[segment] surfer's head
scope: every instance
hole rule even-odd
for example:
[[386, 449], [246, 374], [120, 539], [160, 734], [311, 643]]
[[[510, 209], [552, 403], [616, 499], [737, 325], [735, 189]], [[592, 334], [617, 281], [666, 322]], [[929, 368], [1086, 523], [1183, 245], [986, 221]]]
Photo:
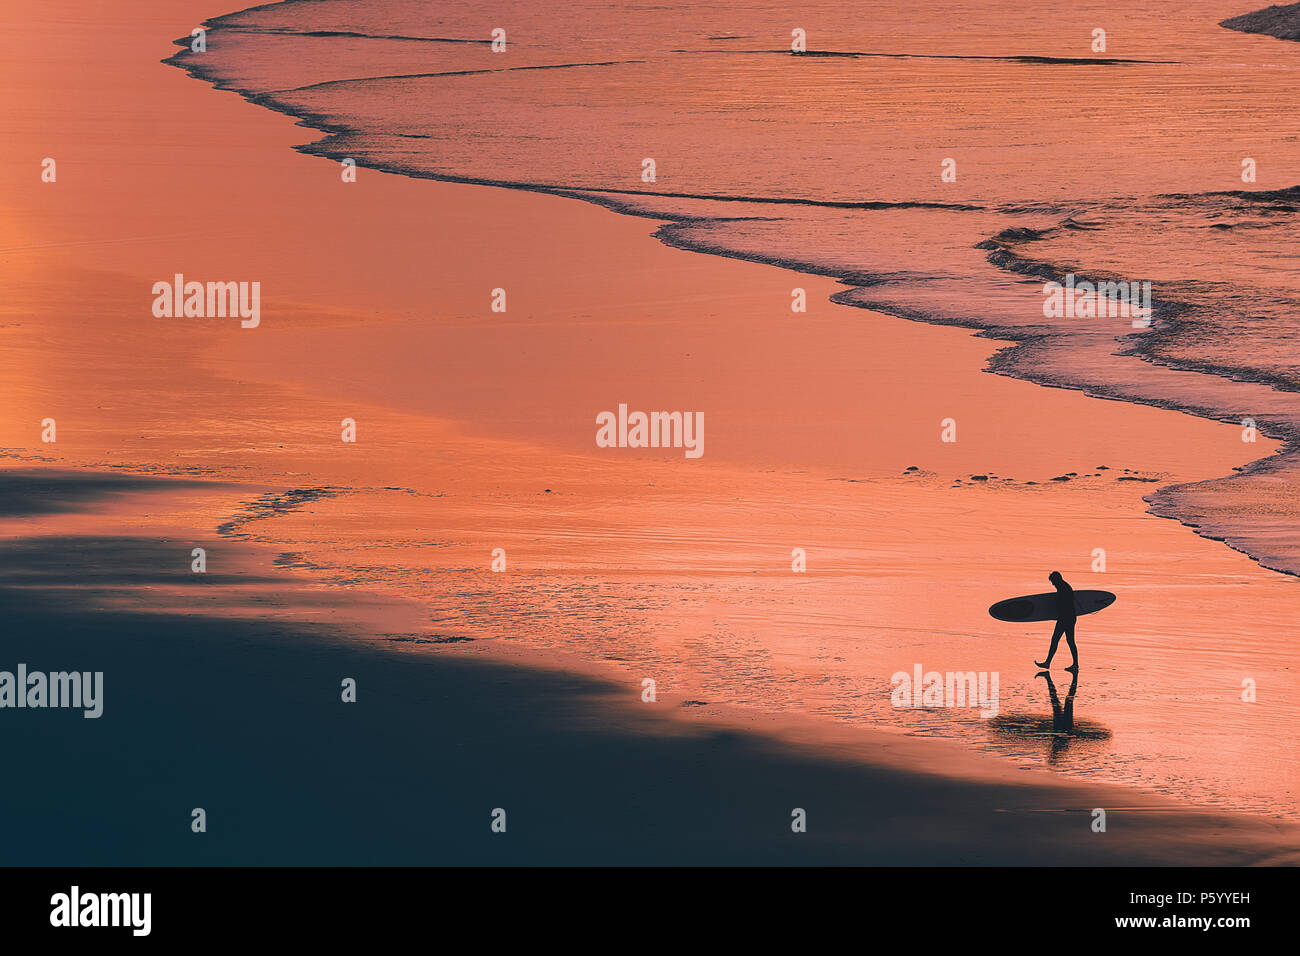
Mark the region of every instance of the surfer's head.
[[1054, 584], [1060, 583], [1063, 579], [1061, 573], [1058, 571], [1054, 571], [1049, 574], [1049, 581]]

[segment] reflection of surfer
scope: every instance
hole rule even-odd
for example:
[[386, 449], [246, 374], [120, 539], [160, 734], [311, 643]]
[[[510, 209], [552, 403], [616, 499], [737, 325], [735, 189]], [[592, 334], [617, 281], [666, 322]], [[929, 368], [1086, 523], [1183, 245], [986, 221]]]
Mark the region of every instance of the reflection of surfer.
[[1056, 652], [1061, 636], [1064, 635], [1073, 656], [1072, 665], [1066, 670], [1078, 672], [1078, 656], [1074, 635], [1077, 616], [1073, 589], [1063, 578], [1060, 572], [1054, 571], [1048, 577], [1057, 590], [1056, 600], [1056, 623], [1051, 640], [1049, 654], [1044, 662], [1035, 662], [1040, 668], [1048, 669]]
[[1049, 672], [1044, 671], [1036, 675], [1045, 678], [1049, 691], [1051, 704], [1053, 712], [1053, 722], [1052, 733], [1057, 734], [1072, 735], [1074, 728], [1073, 706], [1078, 684], [1078, 675], [1076, 669], [1064, 706], [1061, 705], [1056, 688]]
[[1056, 689], [1049, 672], [1043, 671], [1036, 675], [1045, 678], [1049, 691], [1053, 713], [1052, 724], [1052, 736], [1048, 758], [1049, 762], [1054, 762], [1065, 753], [1074, 734], [1074, 722], [1073, 711], [1074, 701], [1078, 686], [1078, 668], [1073, 668], [1073, 677], [1064, 706], [1061, 705]]

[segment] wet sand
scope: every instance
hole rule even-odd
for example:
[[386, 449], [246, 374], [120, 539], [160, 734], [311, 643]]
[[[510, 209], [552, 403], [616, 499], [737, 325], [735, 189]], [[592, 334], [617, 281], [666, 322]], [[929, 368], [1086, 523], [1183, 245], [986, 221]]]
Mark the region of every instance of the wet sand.
[[[33, 862], [70, 814], [82, 830], [58, 862], [376, 862], [511, 861], [1264, 862], [1295, 852], [1293, 727], [1300, 701], [1287, 634], [1296, 583], [1144, 510], [1143, 496], [1162, 483], [1218, 476], [1273, 449], [1240, 442], [1239, 429], [982, 374], [995, 343], [828, 303], [831, 281], [662, 247], [651, 225], [566, 199], [370, 173], [343, 185], [337, 165], [290, 151], [311, 134], [159, 64], [176, 29], [146, 4], [128, 20], [52, 33], [20, 25], [0, 76], [6, 92], [37, 82], [47, 98], [3, 142], [6, 414], [0, 440], [15, 465], [227, 482], [149, 500], [113, 496], [94, 510], [5, 516], [10, 563], [43, 555], [41, 591], [9, 592], [19, 655], [59, 646], [74, 667], [99, 654], [125, 685], [106, 731], [121, 756], [95, 773], [115, 794], [102, 810], [60, 805], [47, 747], [95, 748], [81, 722], [33, 723], [29, 759], [52, 783], [23, 796]], [[1027, 663], [1044, 651], [1044, 628], [997, 625], [983, 611], [995, 599], [1042, 588], [1055, 567], [1077, 584], [1121, 592], [1117, 606], [1080, 626], [1085, 669], [1075, 711], [1111, 735], [1060, 750], [1032, 719], [988, 727], [969, 714], [893, 711], [888, 676], [912, 668], [1001, 671], [1004, 715], [1051, 713]], [[593, 415], [618, 404], [706, 411], [706, 456], [596, 450]], [[192, 278], [261, 280], [263, 322], [153, 319], [150, 286], [180, 270]], [[537, 822], [505, 850], [441, 830], [445, 819], [485, 820], [505, 789]], [[195, 849], [185, 822], [204, 788], [240, 819], [240, 835]], [[406, 841], [379, 807], [424, 807], [439, 792], [426, 840]], [[375, 711], [335, 704], [339, 672], [363, 666]], [[791, 849], [788, 812], [812, 802], [834, 822]], [[188, 552], [209, 543], [211, 564], [208, 604], [191, 603]], [[701, 807], [732, 808], [724, 826], [713, 811], [668, 839], [668, 821]], [[128, 806], [135, 838], [103, 837], [103, 820]], [[111, 574], [88, 592], [84, 576], [95, 568], [136, 568], [138, 588]], [[1095, 806], [1121, 809], [1106, 836], [1087, 829]], [[59, 182], [40, 184], [38, 158], [59, 157]], [[807, 289], [809, 313], [789, 312], [791, 286]], [[1239, 701], [1242, 678], [1259, 681], [1260, 704]], [[958, 418], [959, 442], [939, 442], [941, 419]], [[509, 312], [489, 311], [494, 287], [508, 288]], [[790, 572], [792, 548], [808, 550], [808, 574]], [[655, 706], [638, 702], [647, 675], [660, 685]], [[339, 442], [342, 418], [358, 421], [359, 442]], [[494, 547], [510, 555], [505, 575], [488, 571]], [[39, 441], [44, 417], [57, 418], [58, 442]], [[342, 834], [332, 848], [315, 827], [325, 819]], [[1107, 572], [1091, 573], [1094, 548], [1107, 550]], [[614, 780], [607, 769], [626, 760], [636, 771]]]
[[[51, 512], [80, 518], [81, 533], [8, 540], [0, 554], [0, 606], [9, 625], [5, 651], [36, 667], [76, 666], [105, 673], [102, 717], [85, 721], [79, 712], [23, 710], [6, 713], [6, 758], [26, 783], [0, 793], [0, 829], [6, 865], [667, 864], [1239, 864], [1296, 862], [1295, 828], [1241, 815], [1201, 813], [1103, 784], [1071, 783], [974, 759], [956, 745], [868, 731], [801, 741], [683, 721], [629, 701], [619, 685], [578, 673], [437, 653], [366, 639], [356, 620], [339, 622], [331, 591], [312, 593], [274, 564], [265, 549], [203, 541], [239, 572], [205, 577], [188, 573], [177, 527], [166, 538], [153, 536], [198, 499], [229, 491], [183, 479], [102, 478], [45, 470], [38, 490], [22, 475], [0, 474], [0, 497], [8, 514]], [[1091, 832], [1092, 807], [1111, 807], [1106, 834]], [[356, 703], [339, 703], [339, 685], [346, 676], [358, 682]], [[160, 517], [158, 527], [145, 532], [128, 502]], [[808, 832], [793, 835], [788, 824], [795, 808], [807, 812]], [[206, 833], [189, 830], [194, 808], [206, 811]], [[498, 807], [506, 811], [504, 834], [489, 827]]]

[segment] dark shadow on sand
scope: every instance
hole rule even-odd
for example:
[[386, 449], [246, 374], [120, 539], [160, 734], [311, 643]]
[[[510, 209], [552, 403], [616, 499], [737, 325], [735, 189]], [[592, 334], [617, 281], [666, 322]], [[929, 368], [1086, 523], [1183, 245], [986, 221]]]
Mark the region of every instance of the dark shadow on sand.
[[73, 512], [89, 504], [122, 494], [182, 487], [217, 487], [220, 483], [199, 481], [191, 478], [152, 477], [51, 469], [14, 469], [0, 471], [0, 519]]

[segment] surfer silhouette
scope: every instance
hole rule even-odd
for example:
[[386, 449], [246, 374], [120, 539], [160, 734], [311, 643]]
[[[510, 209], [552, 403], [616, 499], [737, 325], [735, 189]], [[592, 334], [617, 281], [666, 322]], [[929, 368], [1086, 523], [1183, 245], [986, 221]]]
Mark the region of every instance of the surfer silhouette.
[[1073, 656], [1072, 665], [1065, 669], [1078, 673], [1078, 656], [1075, 641], [1075, 627], [1077, 619], [1074, 592], [1072, 588], [1064, 579], [1058, 570], [1049, 574], [1049, 579], [1056, 589], [1056, 622], [1048, 655], [1044, 662], [1035, 662], [1037, 666], [1045, 670], [1049, 669], [1059, 644], [1060, 638], [1064, 635]]

